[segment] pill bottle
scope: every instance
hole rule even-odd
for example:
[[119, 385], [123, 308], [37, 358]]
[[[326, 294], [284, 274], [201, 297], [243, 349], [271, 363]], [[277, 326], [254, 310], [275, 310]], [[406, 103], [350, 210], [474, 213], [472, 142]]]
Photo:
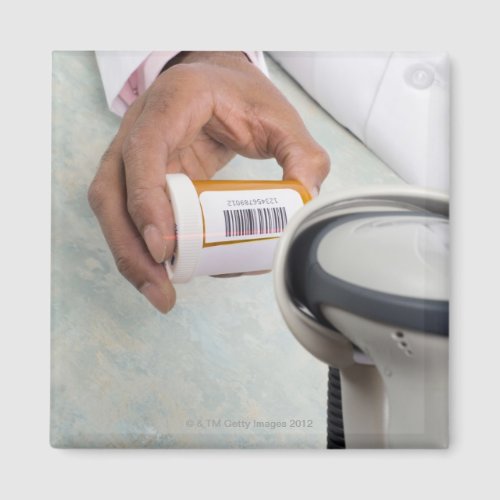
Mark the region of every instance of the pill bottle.
[[275, 251], [279, 237], [290, 218], [312, 197], [303, 185], [297, 181], [241, 181], [219, 180], [196, 181], [183, 174], [166, 174], [166, 192], [171, 204], [175, 221], [176, 245], [173, 256], [165, 264], [169, 277], [173, 283], [184, 283], [189, 281], [195, 276], [240, 273], [271, 270]]

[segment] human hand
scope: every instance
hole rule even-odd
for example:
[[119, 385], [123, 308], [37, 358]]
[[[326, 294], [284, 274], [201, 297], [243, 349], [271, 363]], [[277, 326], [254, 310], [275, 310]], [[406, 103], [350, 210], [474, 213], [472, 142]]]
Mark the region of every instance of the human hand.
[[129, 281], [160, 311], [166, 313], [175, 304], [175, 291], [168, 278], [163, 262], [172, 255], [175, 245], [173, 213], [165, 192], [165, 173], [183, 172], [193, 179], [209, 179], [236, 154], [252, 158], [275, 158], [283, 169], [283, 178], [299, 180], [314, 196], [329, 170], [329, 156], [311, 137], [297, 112], [270, 80], [241, 53], [190, 52], [183, 55], [182, 63], [171, 66], [162, 73], [144, 94], [137, 99], [125, 114], [118, 132], [103, 156], [97, 173], [89, 189], [88, 198], [120, 272]]

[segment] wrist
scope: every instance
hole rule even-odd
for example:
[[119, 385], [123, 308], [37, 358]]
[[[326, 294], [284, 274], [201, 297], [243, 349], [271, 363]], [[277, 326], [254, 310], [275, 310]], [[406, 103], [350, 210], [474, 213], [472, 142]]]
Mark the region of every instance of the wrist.
[[244, 52], [238, 51], [184, 51], [179, 53], [164, 66], [161, 73], [178, 64], [183, 64], [204, 63], [224, 66], [251, 65], [252, 63], [248, 56]]

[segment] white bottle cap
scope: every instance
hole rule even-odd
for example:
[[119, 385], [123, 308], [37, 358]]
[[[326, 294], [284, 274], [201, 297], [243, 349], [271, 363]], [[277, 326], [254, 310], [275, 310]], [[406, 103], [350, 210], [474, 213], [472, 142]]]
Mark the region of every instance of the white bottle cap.
[[173, 283], [184, 283], [189, 281], [194, 275], [197, 269], [203, 245], [203, 217], [198, 194], [191, 180], [184, 174], [166, 174], [166, 192], [171, 204], [175, 221], [176, 247], [172, 258], [164, 263], [169, 277]]

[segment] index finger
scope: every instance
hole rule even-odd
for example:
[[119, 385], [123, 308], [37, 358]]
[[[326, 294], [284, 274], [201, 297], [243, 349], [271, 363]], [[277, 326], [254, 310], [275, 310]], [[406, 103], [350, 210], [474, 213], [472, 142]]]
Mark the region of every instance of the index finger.
[[327, 176], [330, 170], [330, 158], [326, 150], [317, 143], [307, 129], [296, 109], [290, 108], [288, 120], [286, 126], [274, 123], [270, 127], [270, 137], [269, 144], [273, 155], [283, 169], [283, 179], [288, 180], [296, 180], [302, 183], [314, 197], [319, 193], [320, 186]]

